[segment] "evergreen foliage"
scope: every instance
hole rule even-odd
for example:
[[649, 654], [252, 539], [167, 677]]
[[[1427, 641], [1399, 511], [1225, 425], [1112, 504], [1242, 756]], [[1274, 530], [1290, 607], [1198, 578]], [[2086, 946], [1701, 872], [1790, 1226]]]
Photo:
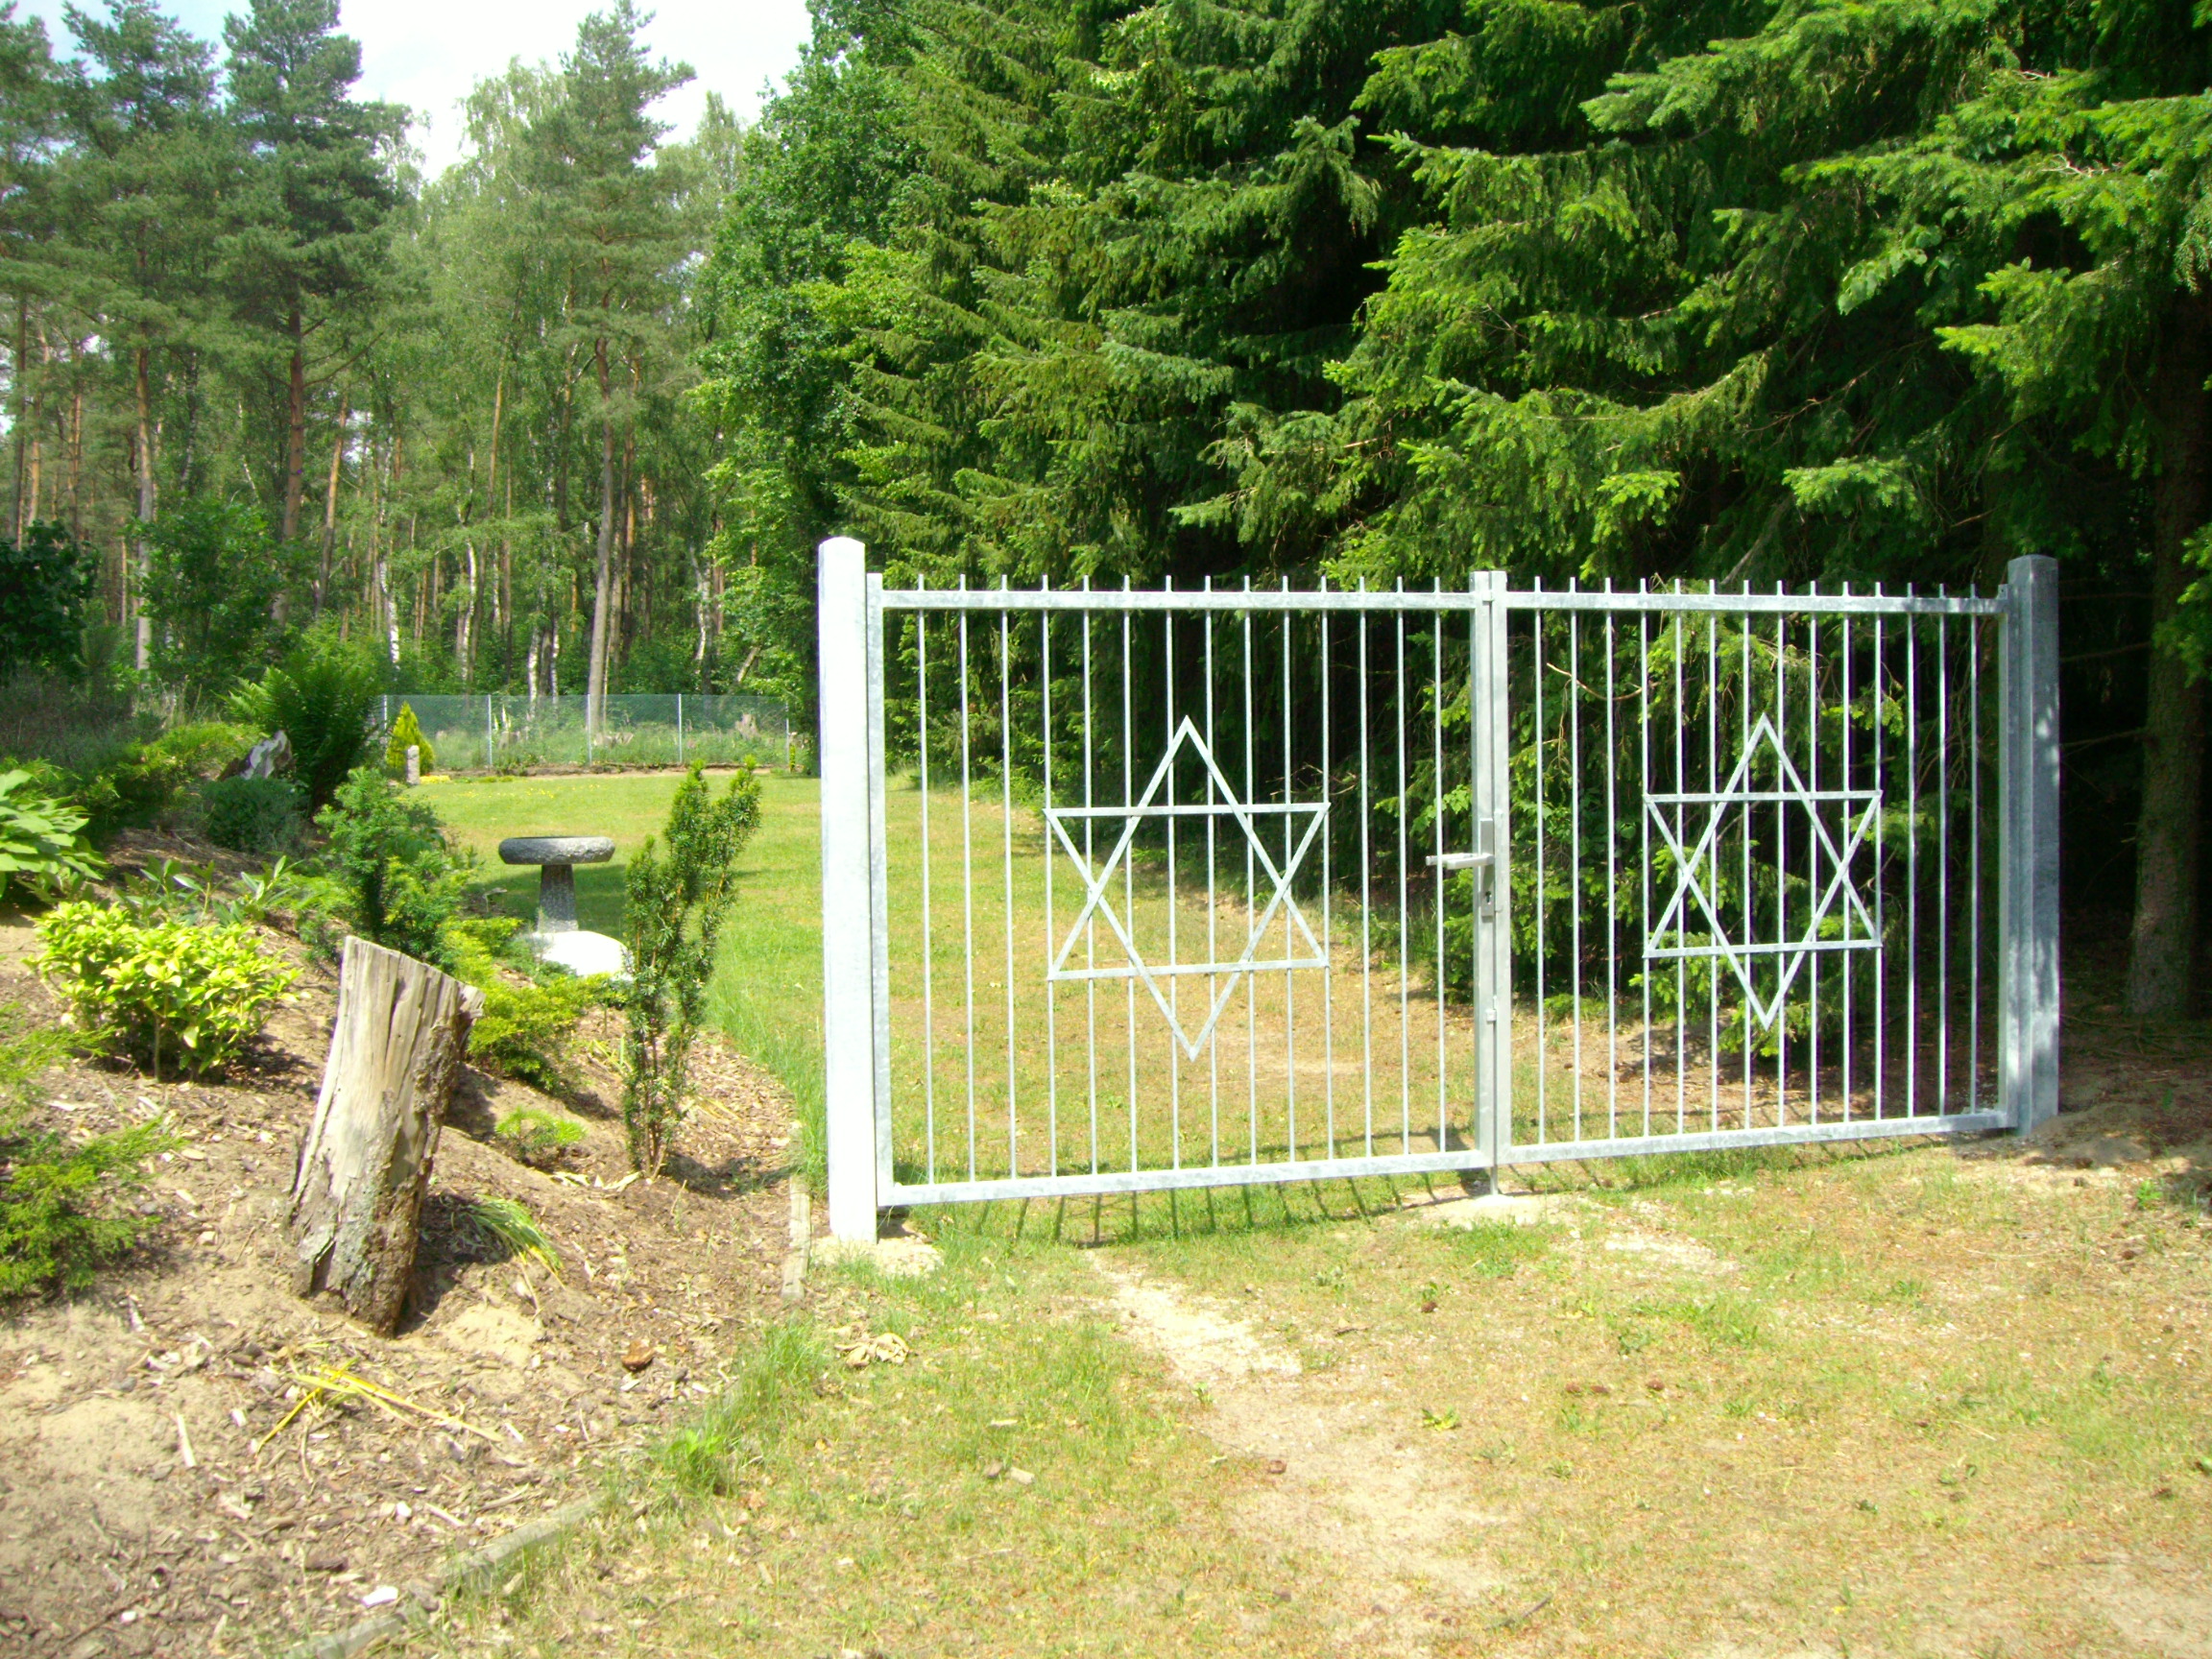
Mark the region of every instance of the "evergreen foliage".
[[629, 1031], [623, 1049], [624, 1118], [634, 1166], [651, 1176], [660, 1173], [684, 1118], [689, 1050], [704, 1015], [722, 924], [735, 897], [736, 858], [758, 824], [758, 781], [748, 772], [734, 776], [720, 800], [713, 800], [700, 768], [694, 766], [675, 793], [659, 853], [650, 837], [628, 863], [625, 878], [625, 929], [632, 957], [632, 980], [624, 997]]
[[354, 931], [370, 941], [437, 966], [450, 967], [454, 951], [445, 930], [458, 915], [475, 859], [450, 842], [433, 807], [373, 767], [356, 768], [315, 822], [328, 835], [327, 867], [347, 897], [346, 920]]

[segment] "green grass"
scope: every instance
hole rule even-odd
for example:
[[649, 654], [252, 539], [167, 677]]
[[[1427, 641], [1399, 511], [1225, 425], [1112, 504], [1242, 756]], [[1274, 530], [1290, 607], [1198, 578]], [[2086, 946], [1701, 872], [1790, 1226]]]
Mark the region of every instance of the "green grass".
[[[761, 777], [761, 824], [741, 861], [737, 904], [727, 923], [710, 1004], [717, 1022], [738, 1048], [779, 1076], [791, 1091], [799, 1114], [805, 1161], [818, 1186], [823, 1175], [818, 786], [814, 780], [778, 773]], [[421, 790], [457, 837], [484, 859], [480, 882], [508, 915], [534, 916], [539, 872], [498, 864], [496, 845], [509, 836], [560, 832], [609, 835], [617, 843], [613, 861], [576, 870], [578, 917], [583, 927], [622, 937], [623, 877], [629, 857], [647, 836], [661, 833], [680, 773], [445, 781], [423, 784]]]

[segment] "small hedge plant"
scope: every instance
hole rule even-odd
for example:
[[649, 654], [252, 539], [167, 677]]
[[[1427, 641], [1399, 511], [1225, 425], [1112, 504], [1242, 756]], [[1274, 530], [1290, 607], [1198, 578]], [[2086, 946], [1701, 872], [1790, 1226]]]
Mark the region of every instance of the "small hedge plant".
[[214, 846], [250, 854], [264, 854], [297, 850], [304, 828], [297, 786], [283, 779], [239, 776], [204, 782], [200, 792], [204, 833]]
[[550, 1169], [559, 1166], [585, 1138], [585, 1127], [574, 1120], [534, 1108], [520, 1108], [500, 1118], [494, 1126], [494, 1140], [519, 1161], [536, 1168]]
[[80, 1029], [100, 1035], [159, 1072], [166, 1054], [195, 1076], [225, 1064], [258, 1033], [269, 1012], [298, 978], [295, 971], [262, 952], [247, 926], [205, 926], [177, 922], [139, 924], [116, 908], [77, 901], [55, 907], [36, 926], [42, 949], [32, 964], [71, 1003]]
[[512, 952], [509, 943], [520, 925], [510, 918], [454, 922], [445, 934], [449, 964], [458, 976], [482, 991], [486, 1003], [469, 1035], [470, 1061], [491, 1074], [527, 1081], [549, 1094], [567, 1094], [574, 1086], [566, 1062], [566, 1046], [584, 1014], [606, 996], [606, 975], [578, 978], [556, 970], [541, 970], [537, 980], [516, 978], [536, 967]]
[[75, 1143], [53, 1131], [26, 1122], [33, 1083], [63, 1055], [67, 1042], [57, 1032], [28, 1028], [12, 1009], [0, 1009], [0, 1299], [51, 1288], [79, 1289], [91, 1284], [97, 1267], [125, 1254], [153, 1223], [127, 1205], [128, 1194], [145, 1182], [149, 1161], [177, 1142], [158, 1118]]
[[373, 942], [441, 967], [450, 967], [453, 959], [446, 927], [459, 916], [465, 891], [475, 858], [450, 842], [433, 807], [368, 765], [355, 769], [316, 821], [330, 838], [325, 866], [346, 896], [346, 919], [354, 931]]
[[394, 720], [386, 752], [387, 767], [395, 777], [404, 777], [406, 765], [406, 752], [409, 747], [419, 748], [419, 773], [428, 776], [434, 769], [434, 752], [410, 704], [402, 703], [398, 714]]

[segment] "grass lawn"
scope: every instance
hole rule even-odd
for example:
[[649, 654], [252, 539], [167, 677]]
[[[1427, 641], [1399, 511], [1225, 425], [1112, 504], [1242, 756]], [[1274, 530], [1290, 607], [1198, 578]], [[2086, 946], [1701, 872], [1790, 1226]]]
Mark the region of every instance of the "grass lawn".
[[[1368, 1182], [926, 1211], [912, 1220], [944, 1253], [934, 1277], [891, 1281], [865, 1264], [817, 1270], [805, 1312], [764, 1337], [754, 1377], [624, 1486], [634, 1501], [416, 1640], [462, 1652], [1156, 1653], [2202, 1654], [2212, 1617], [2212, 1265], [2188, 1181], [2038, 1166], [2003, 1142], [1835, 1155], [1813, 1151], [1542, 1171], [1543, 1190], [1504, 1208], [1407, 1207], [1421, 1184]], [[772, 778], [717, 996], [738, 1041], [819, 1099], [814, 797], [807, 781]], [[531, 830], [609, 832], [625, 851], [657, 823], [674, 779], [612, 778], [433, 785], [441, 812], [480, 845]], [[585, 922], [608, 925], [618, 874], [584, 872]], [[905, 1343], [906, 1360], [849, 1364], [839, 1350], [888, 1333]]]
[[[792, 1088], [818, 1176], [820, 1160], [820, 1001], [821, 969], [817, 782], [811, 779], [775, 773], [761, 775], [762, 822], [741, 863], [740, 897], [726, 926], [712, 1005], [718, 1022], [738, 1046], [774, 1070]], [[449, 781], [422, 784], [422, 793], [460, 840], [483, 858], [481, 884], [508, 913], [523, 919], [535, 915], [538, 871], [499, 864], [496, 845], [511, 835], [557, 833], [609, 834], [617, 844], [613, 861], [576, 868], [579, 926], [620, 937], [626, 858], [648, 837], [661, 833], [681, 773], [669, 772]], [[728, 786], [726, 776], [708, 775], [716, 792]]]

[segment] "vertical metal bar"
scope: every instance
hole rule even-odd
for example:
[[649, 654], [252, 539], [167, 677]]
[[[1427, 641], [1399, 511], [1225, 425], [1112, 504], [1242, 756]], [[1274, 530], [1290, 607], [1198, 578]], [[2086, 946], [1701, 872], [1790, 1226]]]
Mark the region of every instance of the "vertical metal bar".
[[676, 696], [676, 752], [677, 763], [682, 766], [685, 760], [685, 733], [683, 694], [679, 692]]
[[[1568, 966], [1571, 984], [1573, 1019], [1572, 1028], [1574, 1139], [1582, 1140], [1582, 1052], [1583, 1022], [1581, 1004], [1582, 959], [1581, 941], [1582, 883], [1581, 830], [1582, 818], [1578, 700], [1581, 691], [1578, 640], [1578, 612], [1568, 612], [1570, 666], [1563, 697], [1570, 739], [1569, 796], [1571, 841], [1569, 867], [1571, 934]], [[1578, 581], [1569, 580], [1569, 592], [1578, 589]]]
[[[1174, 611], [1162, 612], [1164, 732], [1166, 739], [1166, 805], [1175, 805], [1175, 711]], [[1171, 814], [1165, 819], [1166, 911], [1169, 969], [1179, 963], [1176, 818]], [[1180, 1112], [1181, 1085], [1185, 1057], [1178, 1044], [1169, 1049], [1170, 1167], [1181, 1168]], [[1166, 978], [1171, 1019], [1180, 1030], [1180, 975], [1171, 972]], [[1166, 590], [1172, 591], [1171, 576], [1163, 584]]]
[[842, 1238], [875, 1238], [877, 1188], [873, 984], [870, 943], [867, 708], [867, 605], [864, 548], [858, 541], [841, 538], [823, 542], [818, 555], [818, 649], [823, 675], [819, 699], [824, 923], [824, 1075], [831, 1230]]
[[1984, 873], [1982, 839], [1982, 779], [1984, 760], [1981, 733], [1979, 671], [1984, 633], [1983, 621], [1977, 619], [1968, 625], [1969, 798], [1969, 1046], [1967, 1070], [1967, 1111], [1980, 1111], [1980, 1044], [1982, 1021], [1982, 914]]
[[[1255, 799], [1256, 735], [1254, 716], [1252, 612], [1239, 612], [1241, 626], [1242, 734], [1244, 766], [1243, 798], [1248, 805]], [[1244, 992], [1247, 1020], [1247, 1077], [1248, 1160], [1258, 1163], [1257, 1026], [1258, 974], [1245, 975]], [[1258, 913], [1254, 836], [1248, 828], [1244, 834], [1246, 924], [1248, 932]], [[1242, 589], [1249, 594], [1250, 579], [1245, 577]]]
[[[1874, 1062], [1874, 1116], [1878, 1120], [1886, 1114], [1887, 940], [1886, 894], [1888, 875], [1885, 854], [1889, 803], [1882, 796], [1884, 773], [1884, 741], [1886, 684], [1885, 667], [1886, 626], [1879, 612], [1873, 617], [1872, 661], [1869, 678], [1873, 710], [1870, 736], [1872, 751], [1872, 786], [1879, 800], [1875, 825], [1874, 870], [1875, 930], [1883, 948], [1876, 952], [1873, 991]], [[1874, 584], [1875, 596], [1882, 596], [1883, 583]]]
[[[1293, 613], [1286, 609], [1282, 613], [1283, 774], [1281, 802], [1287, 808], [1292, 799], [1293, 745], [1293, 709], [1291, 668]], [[1291, 970], [1284, 971], [1286, 1087], [1288, 1156], [1293, 1163], [1298, 1156], [1295, 1043], [1295, 975]], [[1286, 810], [1282, 815], [1285, 830], [1284, 871], [1289, 873], [1293, 848], [1294, 815]], [[1295, 954], [1288, 948], [1295, 935], [1286, 914], [1283, 924], [1286, 942], [1286, 960]], [[1281, 579], [1282, 591], [1288, 593], [1287, 576]]]
[[[1639, 824], [1639, 906], [1637, 924], [1640, 930], [1648, 926], [1650, 902], [1648, 804], [1650, 789], [1649, 742], [1649, 709], [1650, 705], [1648, 611], [1638, 611], [1638, 673], [1636, 681], [1638, 716], [1639, 772], [1637, 805]], [[1642, 974], [1642, 1012], [1643, 1135], [1651, 1134], [1652, 1042], [1651, 970], [1647, 962]], [[1637, 589], [1640, 598], [1647, 592], [1647, 584], [1640, 579]]]
[[[1706, 613], [1706, 634], [1708, 677], [1706, 702], [1706, 773], [1708, 792], [1718, 792], [1721, 785], [1719, 765], [1718, 731], [1719, 720], [1719, 660], [1718, 648], [1719, 612]], [[1708, 957], [1708, 1130], [1719, 1129], [1720, 1079], [1719, 1043], [1719, 996], [1721, 960], [1718, 956]], [[1723, 845], [1718, 831], [1710, 843], [1714, 883], [1710, 922], [1718, 928], [1723, 898], [1718, 882]], [[1717, 595], [1717, 582], [1708, 579], [1707, 597]], [[1679, 821], [1676, 840], [1682, 838]]]
[[929, 716], [926, 671], [927, 612], [914, 613], [918, 681], [918, 759], [921, 830], [920, 866], [921, 893], [925, 1124], [926, 1142], [925, 1162], [927, 1181], [934, 1184], [936, 1175], [934, 1036], [929, 746]]
[[[1136, 1002], [1134, 971], [1124, 982], [1127, 1073], [1125, 1105], [1128, 1122], [1130, 1169], [1140, 1167]], [[1133, 775], [1133, 751], [1134, 737], [1130, 649], [1130, 612], [1120, 612], [1121, 741], [1122, 745], [1124, 810], [1134, 806]], [[1124, 819], [1124, 833], [1131, 837], [1121, 859], [1124, 883], [1124, 925], [1134, 940], [1137, 921], [1134, 901], [1135, 840], [1132, 820]], [[1122, 592], [1129, 591], [1129, 577], [1123, 576]]]
[[[1045, 960], [1050, 963], [1057, 944], [1053, 875], [1055, 859], [1048, 830], [1053, 804], [1052, 780], [1052, 667], [1050, 643], [1051, 611], [1040, 612], [1040, 658], [1042, 745], [1042, 797], [1046, 831], [1044, 848]], [[1048, 1149], [1047, 1170], [1051, 1175], [1059, 1175], [1057, 1103], [1058, 1060], [1056, 1005], [1057, 982], [1047, 978], [1045, 987], [1046, 1001], [1046, 1062]], [[1049, 581], [1040, 580], [1040, 589], [1049, 589]]]
[[[1775, 1027], [1776, 1044], [1776, 1125], [1787, 1124], [1788, 1034], [1786, 994], [1782, 984], [1782, 958], [1776, 957]], [[1783, 743], [1788, 728], [1787, 702], [1787, 616], [1778, 612], [1775, 618], [1775, 717], [1773, 729], [1777, 735], [1778, 768], [1787, 760]], [[1775, 810], [1776, 826], [1775, 885], [1776, 902], [1775, 939], [1780, 942], [1788, 938], [1786, 804], [1777, 799]], [[1784, 584], [1775, 583], [1776, 597], [1784, 595]], [[1781, 789], [1782, 780], [1778, 769], [1777, 791]]]
[[[1848, 613], [1839, 618], [1839, 760], [1840, 787], [1847, 792], [1855, 786], [1851, 758], [1852, 712], [1852, 629]], [[1852, 1070], [1855, 1032], [1853, 1007], [1856, 952], [1844, 952], [1840, 974], [1839, 1094], [1842, 1117], [1847, 1122], [1853, 1115]], [[1845, 840], [1841, 845], [1847, 849], [1854, 820], [1855, 805], [1847, 798], [1842, 806]], [[1847, 866], [1839, 875], [1846, 892], [1852, 889]], [[1847, 910], [1843, 926], [1846, 936], [1851, 931], [1850, 914]], [[1841, 584], [1842, 595], [1849, 597], [1850, 583]]]
[[[1396, 655], [1393, 702], [1396, 715], [1397, 802], [1398, 971], [1401, 1038], [1400, 1052], [1401, 1131], [1399, 1151], [1410, 1152], [1410, 1045], [1407, 876], [1409, 787], [1406, 732], [1407, 685], [1405, 613], [1401, 609], [1394, 613]], [[1396, 591], [1404, 593], [1404, 581], [1396, 582]]]
[[[1216, 817], [1210, 811], [1206, 818], [1207, 902], [1207, 961], [1217, 964], [1220, 960], [1217, 943]], [[1215, 735], [1213, 613], [1209, 610], [1201, 614], [1203, 655], [1205, 738], [1209, 754], [1213, 753]], [[1208, 1041], [1209, 1088], [1209, 1129], [1210, 1162], [1217, 1167], [1220, 1162], [1218, 1041]], [[1205, 781], [1207, 805], [1218, 805], [1212, 768], [1207, 770]], [[1209, 1015], [1218, 991], [1214, 975], [1207, 977]], [[1204, 581], [1204, 591], [1212, 593], [1211, 574]]]
[[[976, 1063], [974, 976], [974, 940], [971, 754], [969, 612], [960, 611], [958, 661], [960, 694], [963, 948], [968, 1180], [976, 1179]], [[959, 587], [967, 589], [964, 574]]]
[[[1952, 917], [1949, 901], [1949, 785], [1952, 760], [1949, 740], [1948, 616], [1936, 616], [1937, 790], [1937, 963], [1936, 1087], [1938, 1114], [1948, 1112], [1951, 1007], [1949, 968]], [[1947, 593], [1947, 587], [1939, 587], [1939, 595]]]
[[[1756, 1033], [1752, 988], [1756, 982], [1756, 959], [1746, 955], [1743, 991], [1743, 1128], [1754, 1126], [1754, 1072]], [[1747, 610], [1741, 618], [1742, 681], [1739, 764], [1744, 764], [1750, 753], [1753, 647], [1752, 615]], [[1746, 945], [1756, 940], [1751, 840], [1752, 807], [1745, 804], [1741, 812], [1741, 833], [1743, 927], [1742, 938]], [[1750, 588], [1746, 580], [1742, 590], [1747, 595]]]
[[[486, 742], [486, 769], [490, 771], [495, 764], [495, 728], [493, 716], [493, 700], [491, 694], [485, 696]], [[681, 713], [681, 698], [679, 698], [679, 709]]]
[[[1364, 1154], [1374, 1156], [1372, 948], [1371, 941], [1372, 863], [1370, 812], [1369, 756], [1371, 731], [1368, 642], [1372, 613], [1358, 612], [1358, 726], [1359, 739], [1358, 791], [1361, 998], [1361, 1063]], [[1361, 590], [1364, 594], [1367, 586], [1362, 578]]]
[[[1330, 701], [1333, 682], [1329, 612], [1325, 609], [1319, 613], [1319, 697], [1321, 802], [1324, 821], [1320, 831], [1322, 866], [1321, 892], [1324, 1081], [1326, 1156], [1337, 1157], [1334, 1115], [1333, 919], [1334, 908], [1333, 863], [1334, 824], [1330, 820], [1334, 783]], [[1329, 589], [1325, 575], [1320, 584], [1322, 593]]]
[[2058, 823], [2060, 765], [2057, 674], [2057, 565], [2050, 557], [2030, 556], [2008, 562], [2000, 681], [2005, 716], [2000, 749], [2000, 1061], [2003, 1103], [2020, 1133], [2030, 1131], [2057, 1113], [2059, 977]]
[[[1546, 827], [1545, 778], [1548, 767], [1548, 730], [1545, 724], [1543, 695], [1546, 674], [1546, 613], [1541, 608], [1532, 612], [1532, 697], [1535, 837], [1534, 944], [1534, 993], [1537, 1070], [1536, 1142], [1540, 1145], [1548, 1140], [1548, 1022], [1545, 991], [1545, 958], [1548, 896], [1546, 863]], [[1542, 593], [1541, 578], [1532, 584], [1535, 592]]]
[[[1688, 719], [1685, 689], [1683, 613], [1676, 611], [1671, 617], [1673, 671], [1673, 755], [1672, 792], [1678, 795], [1689, 792], [1685, 765], [1685, 741]], [[1677, 1121], [1677, 1134], [1686, 1132], [1687, 996], [1686, 960], [1678, 958], [1675, 964], [1675, 999], [1674, 1018]], [[1678, 802], [1674, 808], [1674, 846], [1681, 849], [1683, 832], [1682, 807]], [[1677, 581], [1675, 590], [1678, 596], [1682, 589]]]
[[[1816, 817], [1820, 809], [1817, 799], [1820, 739], [1818, 721], [1819, 694], [1817, 677], [1818, 619], [1816, 613], [1806, 616], [1808, 769], [1806, 775], [1808, 791], [1815, 796], [1810, 810]], [[1819, 1047], [1819, 999], [1821, 952], [1815, 950], [1808, 954], [1809, 1002], [1807, 1078], [1810, 1122], [1817, 1123], [1820, 1098]], [[1805, 936], [1815, 939], [1820, 889], [1818, 835], [1809, 835], [1807, 850], [1809, 904]]]
[[[1015, 1037], [1017, 1023], [1014, 980], [1014, 912], [1011, 834], [1012, 814], [1011, 782], [1012, 772], [1010, 693], [1012, 637], [1010, 610], [999, 610], [999, 678], [1000, 682], [1002, 923], [1004, 977], [1005, 1047], [1007, 1079], [1006, 1111], [1010, 1175], [1019, 1175], [1018, 1071]], [[1000, 591], [1008, 589], [1008, 579], [1001, 575]]]
[[[1608, 609], [1604, 613], [1605, 787], [1606, 887], [1603, 914], [1606, 946], [1607, 1095], [1608, 1137], [1618, 1136], [1618, 946], [1617, 797], [1618, 747], [1615, 673], [1617, 639], [1616, 613]], [[1603, 589], [1610, 596], [1613, 583], [1608, 575]]]
[[886, 789], [885, 698], [886, 676], [881, 575], [865, 575], [866, 637], [865, 678], [866, 709], [867, 823], [869, 837], [869, 921], [875, 1147], [878, 1193], [894, 1181], [891, 1065], [888, 865]]
[[[1445, 914], [1446, 873], [1440, 862], [1433, 866], [1431, 888], [1434, 938], [1434, 983], [1436, 1024], [1436, 1150], [1444, 1150], [1449, 1143], [1448, 1125], [1444, 927]], [[1440, 861], [1445, 850], [1444, 806], [1446, 793], [1443, 769], [1442, 705], [1444, 698], [1443, 662], [1445, 613], [1439, 609], [1431, 614], [1431, 778], [1432, 853]], [[1432, 589], [1440, 592], [1440, 579], [1432, 579]]]
[[[1085, 874], [1087, 880], [1095, 880], [1094, 820], [1090, 814], [1094, 805], [1094, 779], [1093, 665], [1093, 639], [1095, 618], [1092, 611], [1082, 613], [1082, 734]], [[1097, 1174], [1100, 1165], [1097, 1079], [1097, 980], [1085, 979], [1087, 1095], [1091, 1155], [1091, 1173]], [[1095, 969], [1095, 920], [1086, 919], [1086, 971]], [[1084, 593], [1090, 592], [1090, 577], [1083, 578]], [[1094, 918], [1095, 910], [1087, 904], [1090, 917]]]
[[[1921, 893], [1918, 878], [1921, 829], [1918, 814], [1919, 755], [1916, 691], [1919, 637], [1918, 618], [1909, 613], [1904, 620], [1905, 647], [1905, 752], [1908, 836], [1907, 976], [1905, 1022], [1905, 1051], [1907, 1117], [1920, 1115], [1917, 1061], [1921, 1044], [1917, 971], [1917, 944]], [[1914, 596], [1914, 585], [1907, 584], [1907, 597]]]

